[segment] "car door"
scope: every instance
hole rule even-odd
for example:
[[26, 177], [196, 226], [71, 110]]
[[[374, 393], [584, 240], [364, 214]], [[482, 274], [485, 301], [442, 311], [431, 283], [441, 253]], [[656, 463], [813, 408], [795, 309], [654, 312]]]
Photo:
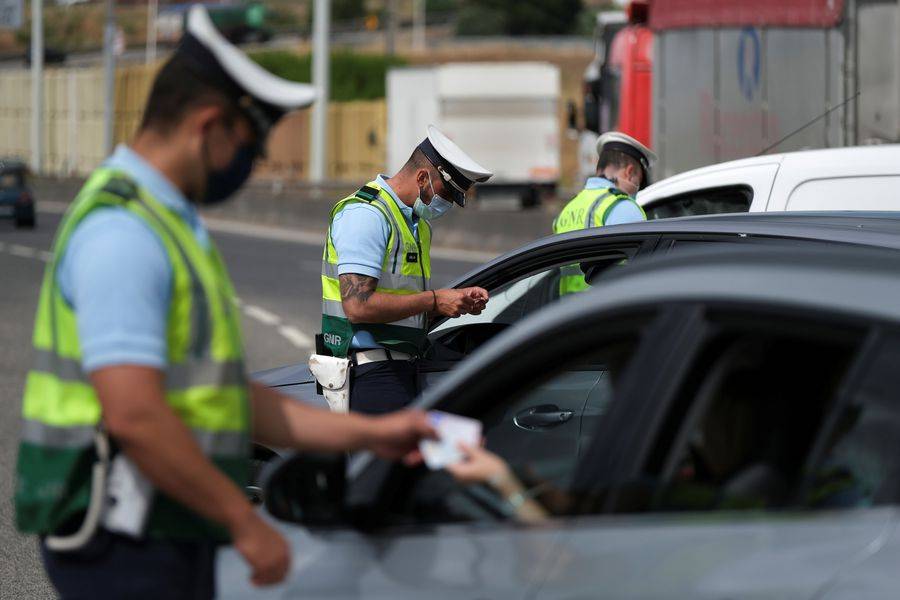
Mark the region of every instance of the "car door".
[[[832, 470], [821, 470], [825, 478], [811, 487], [810, 474], [816, 475], [823, 448], [845, 448], [843, 456], [860, 460], [847, 435], [835, 443], [835, 433], [848, 431], [842, 409], [871, 394], [859, 382], [872, 359], [876, 335], [868, 325], [834, 315], [805, 313], [789, 310], [709, 305], [699, 307], [690, 338], [681, 348], [686, 365], [659, 390], [641, 424], [647, 437], [632, 439], [626, 467], [610, 483], [589, 468], [617, 449], [598, 439], [587, 454], [577, 481], [599, 480], [604, 487], [594, 491], [602, 501], [586, 507], [583, 515], [569, 522], [549, 556], [554, 557], [539, 597], [586, 597], [600, 588], [605, 598], [813, 598], [854, 565], [866, 559], [892, 529], [893, 509], [870, 502], [853, 485], [835, 488]], [[882, 444], [884, 503], [896, 503], [896, 443], [886, 431], [883, 412], [873, 411]], [[855, 440], [872, 439], [860, 428]], [[616, 402], [641, 401], [627, 395]]]
[[[294, 549], [294, 567], [288, 583], [273, 594], [279, 597], [320, 597], [421, 598], [424, 592], [431, 598], [496, 598], [519, 597], [538, 586], [564, 520], [553, 521], [545, 527], [523, 528], [513, 523], [503, 501], [484, 488], [459, 485], [444, 471], [431, 472], [424, 468], [409, 469], [375, 460], [350, 468], [355, 474], [347, 496], [357, 525], [314, 530], [297, 526], [283, 528]], [[631, 315], [618, 314], [614, 321], [585, 323], [576, 313], [559, 327], [529, 337], [531, 343], [524, 347], [513, 339], [509, 347], [450, 376], [425, 400], [431, 406], [481, 419], [488, 447], [514, 467], [534, 493], [565, 491], [579, 461], [577, 442], [581, 427], [535, 428], [517, 428], [518, 443], [496, 441], [507, 415], [515, 414], [525, 398], [547, 404], [563, 402], [554, 396], [575, 373], [597, 372], [585, 378], [593, 387], [602, 374], [627, 372], [632, 359], [649, 347], [655, 351], [664, 346], [657, 336], [672, 329], [656, 327], [657, 313], [644, 309]], [[235, 551], [228, 549], [220, 553], [218, 588], [221, 598], [246, 597], [251, 592]], [[540, 455], [523, 449], [550, 435], [569, 448], [569, 457]], [[624, 422], [628, 406], [617, 406], [613, 394], [608, 394], [603, 418]], [[624, 445], [632, 432], [627, 426], [611, 426]], [[520, 349], [515, 361], [508, 360], [509, 351]], [[618, 376], [610, 375], [608, 381], [619, 381]], [[563, 430], [572, 440], [564, 441]]]

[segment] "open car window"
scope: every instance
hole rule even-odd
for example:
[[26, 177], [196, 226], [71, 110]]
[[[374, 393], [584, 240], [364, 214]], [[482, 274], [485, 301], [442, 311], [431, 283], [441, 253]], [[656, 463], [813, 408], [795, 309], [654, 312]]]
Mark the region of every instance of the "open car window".
[[[562, 339], [536, 340], [533, 354], [546, 356], [546, 360], [510, 356], [509, 369], [491, 368], [494, 377], [468, 383], [435, 407], [479, 419], [482, 423], [487, 449], [502, 458], [526, 487], [530, 496], [544, 505], [551, 515], [566, 514], [572, 502], [569, 491], [579, 465], [599, 425], [610, 418], [616, 403], [615, 389], [619, 374], [625, 372], [653, 315], [646, 313], [607, 326], [591, 336], [595, 342], [585, 348], [584, 341], [568, 348]], [[414, 470], [395, 468], [380, 493], [386, 500], [379, 512], [382, 527], [414, 526], [453, 522], [512, 520], [511, 508], [486, 485], [461, 485], [445, 471], [430, 471], [422, 467]]]
[[[636, 247], [596, 253], [579, 263], [552, 266], [518, 279], [506, 282], [489, 291], [490, 299], [486, 308], [480, 315], [471, 314], [452, 319], [446, 319], [429, 332], [430, 346], [424, 358], [434, 360], [460, 360], [475, 350], [501, 331], [572, 292], [567, 287], [565, 276], [574, 274], [591, 281], [607, 270], [627, 263], [637, 251]], [[585, 284], [583, 289], [589, 289], [591, 285]]]

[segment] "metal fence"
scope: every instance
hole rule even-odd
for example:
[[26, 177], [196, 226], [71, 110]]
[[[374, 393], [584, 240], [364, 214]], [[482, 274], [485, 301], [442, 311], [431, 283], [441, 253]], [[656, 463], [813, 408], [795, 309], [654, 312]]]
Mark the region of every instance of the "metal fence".
[[[56, 176], [86, 175], [104, 160], [103, 134], [103, 68], [66, 68], [45, 70], [44, 140], [43, 151], [44, 174]], [[384, 100], [329, 104], [328, 179], [353, 181], [370, 178], [383, 169], [386, 161], [386, 108]], [[4, 70], [0, 75], [0, 157], [15, 156], [27, 160], [31, 157], [30, 129], [32, 115], [30, 71], [25, 70]], [[268, 154], [258, 170], [257, 177], [293, 181], [307, 178], [309, 149], [309, 111], [302, 111], [284, 119], [272, 133]], [[139, 125], [144, 105], [158, 65], [137, 65], [117, 68], [114, 120], [114, 139], [117, 143], [130, 140]]]

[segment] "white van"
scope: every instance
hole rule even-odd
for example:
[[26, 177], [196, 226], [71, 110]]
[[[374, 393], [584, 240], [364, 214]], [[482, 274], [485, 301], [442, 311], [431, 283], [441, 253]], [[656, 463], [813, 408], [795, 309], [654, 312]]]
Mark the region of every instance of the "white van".
[[900, 144], [801, 151], [748, 158], [712, 165], [678, 174], [647, 187], [638, 194], [637, 200], [651, 219], [704, 214], [748, 212], [843, 210], [900, 210]]

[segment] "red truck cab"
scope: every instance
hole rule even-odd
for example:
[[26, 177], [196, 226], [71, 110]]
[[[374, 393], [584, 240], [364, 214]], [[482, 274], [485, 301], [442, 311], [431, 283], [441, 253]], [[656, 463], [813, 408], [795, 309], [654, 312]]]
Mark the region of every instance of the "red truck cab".
[[610, 103], [610, 130], [617, 130], [632, 136], [646, 145], [652, 148], [652, 95], [653, 35], [647, 24], [648, 5], [646, 1], [634, 1], [628, 6], [629, 24], [617, 33], [612, 42], [608, 62], [610, 77], [609, 85], [613, 88], [606, 97]]

